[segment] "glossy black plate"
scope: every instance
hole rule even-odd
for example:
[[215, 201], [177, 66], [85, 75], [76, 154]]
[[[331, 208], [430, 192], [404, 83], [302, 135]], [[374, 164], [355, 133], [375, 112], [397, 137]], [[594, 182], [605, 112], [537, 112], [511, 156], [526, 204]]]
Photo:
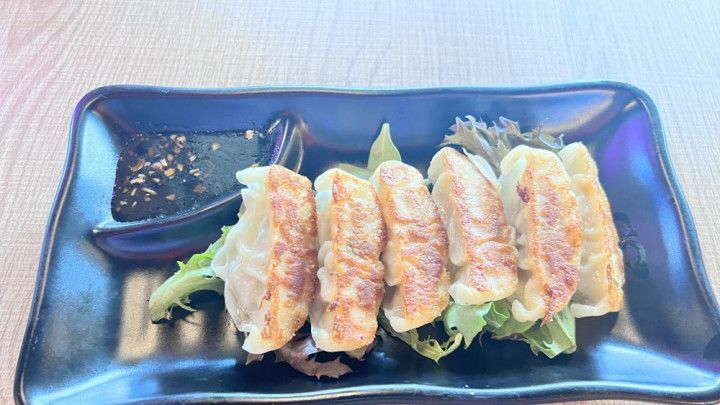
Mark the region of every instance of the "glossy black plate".
[[[18, 402], [65, 402], [70, 403], [148, 401], [305, 401], [324, 400], [403, 402], [467, 401], [477, 399], [539, 401], [618, 397], [674, 401], [711, 401], [720, 399], [720, 334], [718, 308], [707, 280], [691, 216], [672, 170], [657, 111], [646, 93], [625, 84], [601, 82], [532, 88], [457, 88], [378, 91], [370, 90], [293, 89], [190, 90], [119, 86], [96, 89], [80, 101], [72, 120], [67, 164], [46, 233], [34, 302], [17, 371], [15, 394]], [[394, 341], [384, 341], [364, 363], [353, 363], [354, 373], [337, 381], [304, 377], [283, 364], [262, 363], [243, 366], [238, 335], [223, 308], [222, 299], [210, 294], [197, 301], [200, 311], [170, 324], [150, 324], [145, 304], [152, 290], [175, 270], [175, 257], [204, 246], [219, 236], [218, 224], [233, 224], [239, 202], [231, 197], [212, 209], [159, 223], [135, 224], [126, 238], [151, 253], [130, 255], [100, 246], [98, 229], [113, 229], [110, 205], [117, 157], [122, 140], [135, 133], [163, 130], [192, 131], [226, 131], [262, 125], [285, 111], [305, 120], [303, 174], [312, 178], [337, 161], [362, 161], [383, 120], [391, 123], [393, 137], [407, 161], [424, 169], [455, 115], [471, 114], [491, 121], [502, 115], [519, 121], [524, 129], [542, 125], [547, 131], [566, 134], [566, 141], [581, 140], [590, 146], [600, 168], [601, 178], [625, 236], [634, 237], [647, 249], [646, 263], [627, 269], [626, 308], [616, 315], [578, 321], [578, 352], [551, 360], [533, 355], [524, 343], [483, 340], [483, 346], [455, 353], [437, 366]]]

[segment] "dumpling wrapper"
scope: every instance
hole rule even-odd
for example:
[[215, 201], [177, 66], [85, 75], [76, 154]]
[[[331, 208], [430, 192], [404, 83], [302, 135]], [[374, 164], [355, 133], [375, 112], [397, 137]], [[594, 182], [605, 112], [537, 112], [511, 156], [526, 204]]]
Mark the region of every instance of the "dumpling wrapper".
[[624, 264], [617, 231], [614, 225], [610, 204], [598, 178], [598, 170], [594, 160], [585, 146], [581, 143], [573, 143], [564, 147], [559, 153], [562, 162], [572, 181], [572, 188], [578, 199], [583, 225], [583, 233], [579, 283], [571, 304], [571, 311], [576, 318], [604, 315], [609, 312], [619, 311], [623, 306]]
[[582, 224], [577, 199], [571, 187], [571, 180], [557, 155], [551, 152], [522, 145], [512, 149], [502, 160], [500, 182], [502, 202], [507, 220], [515, 228], [519, 255], [519, 285], [515, 294], [511, 297], [513, 317], [520, 322], [542, 320], [547, 323], [568, 304], [577, 287], [580, 271], [580, 250], [582, 238]]
[[350, 351], [366, 347], [374, 341], [377, 328], [377, 318], [384, 292], [384, 267], [379, 257], [385, 246], [387, 238], [385, 225], [375, 191], [369, 182], [338, 169], [330, 169], [315, 179], [316, 198], [318, 214], [319, 264], [318, 276], [320, 287], [310, 312], [311, 332], [317, 347], [328, 352]]
[[251, 354], [260, 354], [277, 349], [289, 342], [297, 330], [305, 323], [316, 288], [317, 254], [316, 241], [317, 236], [315, 203], [311, 182], [306, 178], [278, 165], [266, 167], [248, 168], [237, 173], [237, 180], [248, 187], [242, 190], [243, 204], [238, 222], [230, 230], [224, 244], [211, 263], [212, 270], [225, 281], [225, 304], [238, 330], [247, 333], [242, 348]]
[[[446, 147], [437, 152], [431, 161], [428, 171], [429, 178], [433, 184], [432, 197], [439, 209], [449, 240], [450, 262], [449, 266], [452, 283], [449, 288], [449, 292], [455, 303], [463, 305], [478, 305], [505, 298], [514, 293], [518, 285], [517, 268], [517, 251], [515, 247], [514, 231], [507, 223], [499, 193], [495, 187], [475, 165], [469, 158], [451, 148]], [[475, 159], [483, 159], [477, 155]]]
[[379, 165], [370, 179], [378, 195], [389, 238], [382, 260], [386, 267], [385, 281], [388, 286], [382, 306], [385, 315], [396, 332], [404, 332], [432, 322], [445, 309], [449, 302], [449, 276], [446, 270], [448, 255], [448, 241], [438, 209], [434, 203], [419, 171], [413, 167], [397, 161], [387, 161]]

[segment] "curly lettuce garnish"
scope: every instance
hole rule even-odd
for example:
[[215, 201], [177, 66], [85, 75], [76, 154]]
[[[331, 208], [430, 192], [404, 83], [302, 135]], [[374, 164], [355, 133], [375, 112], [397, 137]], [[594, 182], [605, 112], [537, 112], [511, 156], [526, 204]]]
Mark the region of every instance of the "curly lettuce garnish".
[[553, 358], [562, 353], [572, 353], [576, 350], [575, 329], [575, 320], [568, 306], [556, 315], [551, 322], [543, 325], [541, 321], [531, 322], [519, 322], [512, 317], [510, 301], [504, 300], [480, 305], [460, 305], [452, 303], [443, 313], [443, 321], [448, 335], [461, 337], [465, 343], [465, 348], [469, 347], [473, 340], [480, 337], [485, 332], [491, 333], [493, 339], [507, 339], [524, 341], [529, 344], [532, 351], [535, 355], [542, 353], [548, 357]]
[[462, 147], [471, 153], [482, 157], [490, 163], [498, 174], [501, 160], [510, 150], [519, 145], [525, 145], [557, 152], [564, 146], [563, 134], [555, 135], [543, 132], [541, 128], [534, 129], [529, 132], [521, 132], [518, 123], [503, 117], [499, 117], [499, 123], [494, 123], [490, 128], [484, 121], [477, 121], [473, 116], [467, 115], [465, 121], [456, 116], [456, 123], [449, 128], [454, 133], [448, 136], [437, 146], [441, 147], [451, 145]]
[[358, 177], [365, 179], [369, 179], [372, 174], [379, 165], [384, 162], [393, 160], [402, 162], [401, 156], [399, 151], [393, 142], [390, 133], [390, 124], [384, 123], [381, 128], [380, 133], [371, 146], [369, 153], [368, 162], [366, 167], [362, 167], [350, 164], [340, 163], [338, 167]]
[[398, 332], [394, 330], [385, 316], [381, 312], [378, 318], [380, 326], [378, 331], [381, 335], [384, 332], [400, 340], [409, 346], [415, 351], [421, 355], [438, 363], [440, 359], [450, 354], [457, 349], [461, 345], [463, 336], [460, 333], [450, 337], [442, 343], [436, 339], [431, 337], [421, 339], [417, 329], [413, 329], [405, 332]]
[[322, 362], [317, 360], [315, 355], [321, 351], [316, 347], [311, 336], [298, 336], [281, 348], [275, 351], [275, 356], [276, 362], [287, 362], [291, 367], [308, 376], [337, 378], [352, 371], [350, 367], [340, 361], [340, 355], [331, 361]]
[[211, 244], [204, 252], [195, 254], [186, 262], [178, 262], [179, 270], [154, 291], [150, 297], [149, 304], [149, 311], [152, 322], [156, 322], [165, 319], [171, 319], [173, 307], [180, 307], [191, 312], [196, 310], [189, 306], [191, 294], [204, 290], [214, 291], [222, 295], [224, 288], [224, 281], [216, 276], [209, 265], [224, 242], [231, 227], [225, 225], [222, 229], [222, 235], [219, 240]]
[[569, 305], [553, 317], [553, 321], [542, 325], [539, 321], [528, 330], [520, 334], [519, 339], [529, 344], [532, 351], [535, 355], [542, 353], [548, 357], [553, 358], [562, 353], [572, 353], [576, 351], [575, 326], [575, 319], [572, 314]]
[[459, 305], [452, 302], [443, 313], [442, 318], [446, 333], [451, 336], [459, 335], [463, 338], [465, 350], [469, 347], [474, 339], [481, 336], [486, 331], [499, 329], [502, 325], [506, 323], [511, 316], [504, 306], [507, 301], [502, 301], [498, 303], [488, 303], [481, 305]]

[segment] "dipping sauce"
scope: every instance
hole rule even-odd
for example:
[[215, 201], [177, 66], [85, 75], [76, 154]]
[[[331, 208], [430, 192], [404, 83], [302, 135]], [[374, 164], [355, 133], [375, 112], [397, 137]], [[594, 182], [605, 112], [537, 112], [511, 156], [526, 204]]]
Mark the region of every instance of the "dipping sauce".
[[113, 219], [120, 222], [136, 221], [167, 216], [201, 207], [241, 187], [234, 176], [237, 171], [247, 167], [270, 164], [273, 153], [274, 144], [270, 136], [251, 130], [240, 132], [170, 132], [138, 134], [129, 139], [120, 153], [111, 203]]

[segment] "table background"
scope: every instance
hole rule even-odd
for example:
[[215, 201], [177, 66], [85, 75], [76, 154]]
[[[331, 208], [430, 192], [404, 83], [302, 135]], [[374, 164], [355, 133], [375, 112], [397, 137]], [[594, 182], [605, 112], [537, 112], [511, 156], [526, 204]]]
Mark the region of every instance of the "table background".
[[11, 402], [15, 367], [34, 290], [41, 240], [63, 165], [70, 116], [75, 103], [88, 91], [101, 85], [127, 83], [190, 87], [214, 87], [291, 84], [366, 87], [477, 85], [520, 85], [603, 79], [626, 81], [646, 90], [656, 101], [666, 129], [670, 153], [696, 222], [705, 263], [716, 292], [720, 291], [720, 226], [718, 222], [720, 193], [720, 147], [716, 141], [720, 122], [720, 2], [616, 1], [389, 2], [382, 0], [343, 2], [335, 0], [313, 2], [167, 1], [149, 3], [144, 1], [26, 1], [4, 0], [0, 2], [0, 402]]

